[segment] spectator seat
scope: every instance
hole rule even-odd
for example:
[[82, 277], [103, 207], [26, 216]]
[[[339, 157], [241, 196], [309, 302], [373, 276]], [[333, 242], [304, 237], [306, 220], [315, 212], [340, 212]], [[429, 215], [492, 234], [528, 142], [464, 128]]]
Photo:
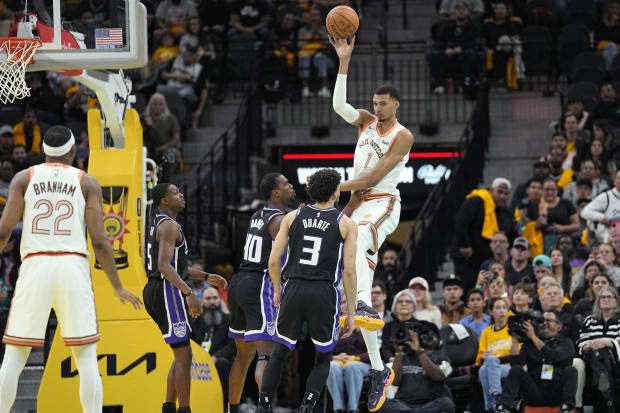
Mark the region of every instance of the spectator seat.
[[576, 56], [573, 62], [573, 70], [582, 67], [596, 67], [601, 68], [604, 72], [606, 69], [606, 64], [604, 59], [601, 54], [593, 51], [589, 51], [587, 52], [583, 52]]
[[4, 105], [0, 107], [0, 125], [7, 124], [13, 127], [15, 125], [23, 120], [24, 113], [22, 107], [17, 105]]
[[135, 101], [132, 105], [133, 108], [141, 115], [144, 111], [147, 105], [147, 100], [145, 96], [143, 94], [139, 93], [135, 93]]
[[457, 411], [459, 411], [458, 407], [463, 407], [473, 399], [472, 394], [477, 391], [478, 383], [478, 377], [472, 374], [458, 375], [457, 370], [458, 367], [470, 366], [474, 364], [478, 351], [478, 337], [474, 330], [465, 326], [459, 325], [467, 331], [468, 336], [459, 340], [451, 325], [440, 328], [440, 335], [443, 345], [443, 351], [449, 358], [454, 371], [452, 375], [446, 379], [446, 383], [452, 392], [454, 401], [457, 406]]
[[532, 0], [527, 4], [525, 22], [527, 26], [536, 26], [540, 25], [549, 28], [552, 33], [557, 33], [561, 24], [560, 12], [550, 0]]
[[522, 48], [522, 59], [524, 63], [527, 75], [533, 75], [550, 74], [552, 66], [551, 55], [553, 47], [553, 41], [550, 29], [544, 26], [528, 26], [522, 31], [521, 35], [523, 47]]
[[606, 72], [598, 67], [586, 67], [588, 66], [575, 67], [574, 65], [571, 77], [572, 82], [590, 82], [595, 84], [599, 86], [601, 85], [606, 76]]
[[524, 411], [524, 413], [557, 413], [560, 408], [560, 406], [554, 407], [539, 407], [525, 406]]
[[186, 119], [186, 111], [188, 110], [183, 99], [179, 94], [175, 93], [162, 93], [165, 97], [167, 106], [170, 111], [176, 118], [178, 122], [183, 136], [183, 132], [187, 124]]
[[580, 11], [594, 13], [596, 10], [596, 6], [594, 1], [590, 0], [569, 0], [566, 4], [564, 11], [567, 13], [575, 11]]
[[575, 57], [582, 52], [591, 51], [590, 42], [590, 31], [587, 26], [580, 24], [572, 24], [563, 27], [560, 32], [558, 37], [557, 52], [557, 56], [560, 68], [564, 74], [569, 75], [572, 71], [572, 67]]
[[596, 106], [598, 102], [600, 97], [599, 93], [599, 89], [597, 85], [591, 82], [575, 82], [569, 86], [568, 91], [568, 96], [567, 96], [569, 100], [574, 97], [578, 97], [582, 98], [584, 102], [584, 106], [587, 111], [592, 112]]
[[593, 12], [582, 10], [572, 10], [567, 12], [564, 22], [567, 25], [573, 25], [577, 24], [580, 25], [584, 25], [589, 28], [593, 29], [596, 23]]

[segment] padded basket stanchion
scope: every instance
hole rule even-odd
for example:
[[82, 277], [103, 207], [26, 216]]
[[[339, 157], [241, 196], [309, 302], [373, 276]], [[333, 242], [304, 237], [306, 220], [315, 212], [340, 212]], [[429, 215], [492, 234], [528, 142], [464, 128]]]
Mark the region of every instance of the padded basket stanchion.
[[27, 85], [25, 79], [25, 74], [26, 66], [32, 61], [35, 51], [43, 44], [39, 39], [27, 38], [6, 37], [0, 39], [0, 102], [5, 103], [12, 103], [17, 99], [21, 99], [30, 96], [30, 89]]

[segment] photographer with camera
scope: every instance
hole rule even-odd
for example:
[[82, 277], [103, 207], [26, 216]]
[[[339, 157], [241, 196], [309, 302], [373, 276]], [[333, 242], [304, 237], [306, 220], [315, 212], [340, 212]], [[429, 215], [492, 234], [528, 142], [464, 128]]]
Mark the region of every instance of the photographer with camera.
[[[539, 406], [561, 406], [558, 413], [569, 413], [575, 405], [575, 396], [577, 385], [577, 370], [572, 366], [574, 354], [574, 345], [571, 340], [561, 335], [562, 323], [558, 312], [552, 310], [543, 312], [543, 322], [538, 333], [531, 322], [525, 320], [521, 324], [521, 333], [527, 340], [522, 346], [518, 355], [507, 357], [512, 366], [509, 371], [496, 407], [496, 413], [509, 413], [519, 394], [526, 405]], [[514, 350], [519, 343], [514, 335], [512, 345]], [[527, 372], [522, 366], [527, 365]]]
[[432, 322], [414, 320], [405, 331], [407, 336], [394, 343], [395, 355], [393, 365], [395, 376], [393, 384], [400, 387], [394, 398], [386, 400], [381, 412], [386, 413], [453, 413], [455, 408], [451, 393], [445, 382], [446, 378], [451, 374], [452, 370], [448, 357], [439, 350], [441, 343], [438, 329]]

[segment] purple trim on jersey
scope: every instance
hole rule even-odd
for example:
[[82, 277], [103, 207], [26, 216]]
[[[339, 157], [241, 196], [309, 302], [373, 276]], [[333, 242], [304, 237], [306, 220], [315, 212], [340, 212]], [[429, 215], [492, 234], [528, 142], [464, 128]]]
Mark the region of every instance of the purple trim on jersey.
[[166, 308], [169, 320], [168, 333], [168, 337], [164, 337], [167, 344], [179, 343], [187, 340], [190, 338], [191, 328], [185, 309], [184, 298], [179, 290], [164, 278], [164, 293], [166, 304]]
[[334, 284], [334, 285], [338, 285], [340, 282], [342, 278], [343, 272], [343, 255], [344, 243], [340, 242], [340, 254], [337, 266], [337, 271], [336, 280]]
[[277, 309], [273, 304], [274, 286], [269, 276], [267, 270], [263, 276], [263, 280], [260, 298], [261, 308], [261, 312], [265, 326], [260, 332], [249, 334], [246, 332], [244, 336], [244, 341], [254, 341], [258, 340], [273, 341], [276, 329], [277, 313]]
[[339, 323], [339, 319], [341, 303], [341, 294], [339, 289], [334, 286], [337, 294], [336, 309], [334, 317], [332, 333], [332, 338], [330, 342], [326, 345], [320, 345], [313, 343], [317, 351], [322, 353], [330, 351], [334, 349], [338, 342], [339, 338], [339, 332], [340, 328]]
[[228, 337], [231, 338], [235, 339], [244, 338], [244, 334], [242, 333], [237, 333], [233, 332], [229, 329], [228, 333]]
[[[280, 210], [280, 213], [275, 213], [268, 218], [267, 224], [271, 223], [270, 222], [274, 217], [284, 215]], [[279, 211], [278, 209], [277, 211]]]
[[344, 213], [345, 212], [341, 212], [338, 217], [337, 220], [337, 222], [340, 222], [341, 219]]

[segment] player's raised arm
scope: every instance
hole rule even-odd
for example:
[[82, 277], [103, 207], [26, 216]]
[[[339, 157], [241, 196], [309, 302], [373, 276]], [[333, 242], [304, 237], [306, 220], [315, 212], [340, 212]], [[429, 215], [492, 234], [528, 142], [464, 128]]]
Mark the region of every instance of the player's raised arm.
[[340, 191], [349, 191], [361, 189], [370, 188], [374, 186], [394, 168], [404, 157], [408, 155], [414, 142], [413, 134], [407, 129], [402, 129], [395, 137], [390, 147], [387, 152], [369, 172], [360, 175], [354, 179], [342, 182], [340, 187]]
[[371, 113], [363, 109], [356, 109], [346, 102], [346, 86], [348, 69], [352, 52], [355, 44], [355, 36], [350, 39], [350, 43], [345, 39], [336, 39], [329, 35], [329, 40], [335, 49], [339, 59], [339, 69], [333, 95], [333, 107], [336, 113], [349, 123], [356, 126], [361, 127], [373, 119], [374, 117]]
[[340, 230], [344, 240], [343, 257], [343, 284], [345, 295], [347, 299], [348, 313], [344, 328], [343, 337], [349, 336], [354, 331], [354, 318], [356, 310], [357, 296], [356, 254], [357, 244], [357, 226], [348, 216], [343, 216], [340, 221]]
[[288, 235], [291, 224], [295, 217], [297, 211], [295, 210], [287, 214], [283, 219], [271, 250], [268, 263], [269, 275], [272, 281], [274, 288], [274, 305], [279, 306], [280, 297], [281, 275], [281, 259], [284, 253], [286, 252], [288, 244]]
[[91, 239], [94, 252], [97, 260], [108, 278], [110, 283], [114, 289], [115, 294], [123, 304], [127, 300], [133, 305], [135, 309], [140, 309], [142, 303], [140, 299], [130, 292], [124, 289], [119, 278], [115, 265], [112, 248], [105, 234], [102, 215], [102, 192], [99, 183], [91, 175], [85, 174], [82, 180], [82, 187], [86, 201], [85, 216], [86, 226]]
[[7, 243], [16, 224], [22, 219], [25, 203], [24, 198], [24, 194], [29, 182], [29, 168], [16, 174], [10, 183], [8, 199], [0, 219], [0, 251], [3, 250]]

